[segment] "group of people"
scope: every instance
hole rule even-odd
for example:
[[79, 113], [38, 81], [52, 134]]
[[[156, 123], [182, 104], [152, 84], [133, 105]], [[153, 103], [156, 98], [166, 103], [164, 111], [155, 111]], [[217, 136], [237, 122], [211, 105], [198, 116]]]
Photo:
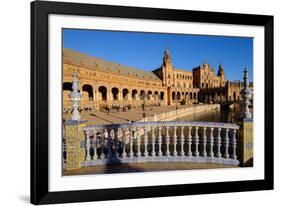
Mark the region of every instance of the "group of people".
[[131, 105], [122, 106], [118, 105], [113, 105], [111, 108], [107, 105], [104, 109], [106, 113], [110, 113], [111, 111], [116, 112], [117, 112], [117, 113], [121, 111], [123, 112], [130, 111], [132, 107]]

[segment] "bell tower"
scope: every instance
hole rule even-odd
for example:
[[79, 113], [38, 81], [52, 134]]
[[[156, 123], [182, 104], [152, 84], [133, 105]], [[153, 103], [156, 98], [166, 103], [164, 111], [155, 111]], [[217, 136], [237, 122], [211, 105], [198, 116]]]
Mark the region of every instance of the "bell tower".
[[225, 79], [224, 70], [221, 64], [219, 64], [219, 68], [217, 76], [220, 77], [220, 86], [223, 86], [221, 87], [225, 86]]
[[174, 84], [173, 67], [171, 61], [171, 59], [169, 51], [167, 47], [166, 48], [164, 54], [162, 66], [163, 80], [164, 85], [162, 86], [170, 87], [174, 85]]

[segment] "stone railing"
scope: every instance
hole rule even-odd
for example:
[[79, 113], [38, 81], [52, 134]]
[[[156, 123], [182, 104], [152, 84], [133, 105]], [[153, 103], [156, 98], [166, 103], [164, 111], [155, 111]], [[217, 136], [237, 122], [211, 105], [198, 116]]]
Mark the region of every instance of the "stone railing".
[[220, 105], [218, 104], [204, 105], [206, 104], [200, 104], [196, 105], [196, 104], [192, 106], [194, 107], [178, 108], [178, 109], [160, 113], [158, 114], [155, 113], [154, 115], [147, 117], [146, 118], [146, 119], [143, 118], [137, 122], [152, 121], [168, 121], [173, 120], [177, 118], [183, 117], [192, 114], [197, 114], [208, 111], [218, 109], [220, 108]]
[[85, 134], [85, 139], [82, 144], [85, 151], [85, 159], [80, 166], [91, 166], [105, 164], [149, 162], [185, 162], [214, 163], [234, 165], [239, 165], [236, 154], [236, 133], [240, 126], [233, 124], [209, 122], [192, 122], [158, 121], [156, 122], [138, 122], [123, 124], [101, 125], [95, 125], [83, 127]]

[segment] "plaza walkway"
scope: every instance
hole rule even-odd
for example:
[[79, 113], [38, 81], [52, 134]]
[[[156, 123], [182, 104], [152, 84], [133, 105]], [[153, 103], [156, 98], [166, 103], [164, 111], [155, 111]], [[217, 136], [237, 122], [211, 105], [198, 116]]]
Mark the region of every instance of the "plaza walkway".
[[109, 165], [99, 165], [80, 168], [82, 169], [65, 171], [64, 170], [63, 175], [81, 175], [94, 174], [115, 173], [120, 173], [141, 172], [165, 171], [178, 170], [182, 170], [201, 169], [205, 169], [226, 168], [233, 168], [238, 166], [224, 165], [220, 164], [196, 163], [146, 163], [129, 163], [131, 164]]
[[[128, 111], [122, 112], [124, 111], [116, 112], [112, 111], [108, 113], [106, 113], [98, 111], [83, 111], [81, 114], [81, 119], [84, 120], [88, 120], [87, 125], [93, 125], [108, 124], [127, 123], [130, 121], [132, 122], [140, 120], [143, 118], [143, 112], [141, 108], [133, 108]], [[159, 115], [158, 114], [170, 111], [176, 110], [176, 106], [157, 106], [153, 107], [146, 107], [145, 109], [146, 117], [150, 117], [155, 115], [155, 114]], [[190, 108], [195, 107], [198, 105], [178, 105], [178, 108]], [[70, 114], [64, 114], [64, 119], [68, 120], [69, 118], [70, 120]]]

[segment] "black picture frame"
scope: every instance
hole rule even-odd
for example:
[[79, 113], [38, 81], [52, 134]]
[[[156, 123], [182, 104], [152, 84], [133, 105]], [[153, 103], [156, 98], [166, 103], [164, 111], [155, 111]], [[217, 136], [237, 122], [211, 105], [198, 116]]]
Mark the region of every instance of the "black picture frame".
[[[73, 3], [35, 1], [31, 3], [31, 184], [31, 203], [36, 204], [65, 203], [71, 202], [92, 201], [156, 197], [184, 195], [219, 193], [248, 191], [273, 189], [274, 182], [273, 173], [273, 75], [273, 16], [241, 14], [210, 12], [178, 10], [164, 9], [100, 5]], [[89, 16], [113, 17], [142, 19], [197, 22], [227, 24], [264, 26], [265, 30], [265, 48], [264, 52], [265, 62], [264, 66], [265, 72], [265, 132], [264, 136], [265, 140], [265, 165], [264, 169], [265, 175], [264, 180], [239, 181], [209, 183], [174, 185], [156, 186], [125, 188], [84, 190], [80, 191], [69, 191], [49, 192], [48, 187], [48, 126], [49, 122], [48, 111], [48, 81], [48, 14], [76, 15]]]

